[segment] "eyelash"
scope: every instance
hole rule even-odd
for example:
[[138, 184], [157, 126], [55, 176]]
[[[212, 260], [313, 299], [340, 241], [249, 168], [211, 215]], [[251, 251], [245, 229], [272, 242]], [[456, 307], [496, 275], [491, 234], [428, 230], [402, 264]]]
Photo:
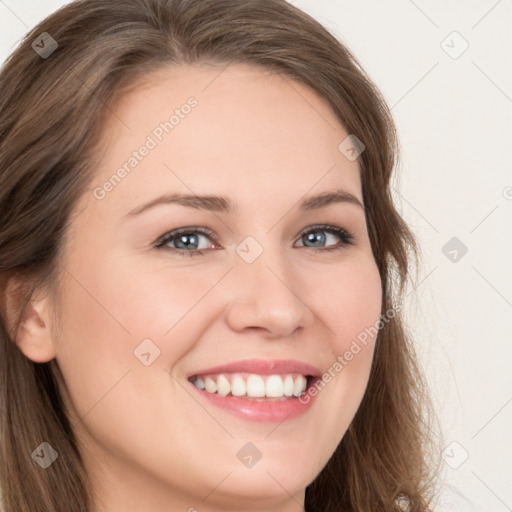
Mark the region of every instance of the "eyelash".
[[[169, 250], [181, 256], [193, 256], [202, 255], [207, 251], [212, 249], [185, 250], [166, 246], [167, 244], [183, 234], [194, 234], [199, 233], [207, 236], [212, 239], [215, 243], [219, 244], [219, 239], [215, 233], [208, 228], [192, 227], [180, 228], [169, 232], [160, 237], [155, 243], [155, 248], [163, 250]], [[313, 225], [302, 231], [299, 235], [299, 240], [303, 236], [311, 232], [324, 231], [337, 235], [341, 238], [342, 242], [339, 244], [325, 247], [317, 248], [302, 246], [306, 249], [314, 252], [340, 250], [347, 248], [347, 246], [354, 245], [354, 236], [344, 229], [330, 225]]]

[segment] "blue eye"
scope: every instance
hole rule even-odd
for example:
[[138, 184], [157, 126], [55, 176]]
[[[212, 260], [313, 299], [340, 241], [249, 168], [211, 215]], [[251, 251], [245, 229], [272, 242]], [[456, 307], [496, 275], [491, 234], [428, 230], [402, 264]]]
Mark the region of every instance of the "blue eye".
[[[167, 233], [160, 238], [155, 247], [161, 249], [168, 249], [176, 252], [181, 255], [186, 255], [191, 256], [203, 254], [204, 250], [197, 247], [199, 243], [199, 236], [210, 238], [218, 242], [218, 239], [212, 231], [206, 228], [188, 227], [190, 228], [180, 228]], [[176, 247], [169, 247], [168, 245], [173, 243], [177, 245]]]
[[[338, 244], [325, 247], [320, 247], [320, 250], [325, 251], [335, 250], [344, 248], [350, 245], [354, 245], [354, 236], [343, 229], [335, 226], [323, 225], [319, 225], [315, 226], [312, 226], [301, 233], [301, 239], [316, 244], [326, 242], [327, 237], [321, 233], [325, 232], [338, 237], [342, 242]], [[318, 245], [312, 247], [308, 246], [306, 248], [313, 248], [318, 247]]]
[[[198, 248], [200, 237], [208, 238], [217, 243], [220, 241], [214, 232], [206, 228], [194, 227], [188, 227], [186, 228], [180, 228], [169, 232], [160, 237], [155, 244], [155, 248], [169, 250], [181, 256], [194, 256], [204, 254], [205, 250], [212, 249], [211, 244], [207, 244], [202, 249]], [[299, 235], [303, 245], [298, 247], [304, 247], [315, 252], [322, 251], [340, 250], [354, 244], [354, 236], [343, 229], [335, 226], [327, 225], [317, 225], [309, 227]], [[322, 233], [329, 233], [338, 237], [342, 242], [324, 247], [317, 244], [323, 244], [327, 242], [327, 237]], [[304, 245], [307, 243], [312, 243], [317, 245], [310, 246]]]

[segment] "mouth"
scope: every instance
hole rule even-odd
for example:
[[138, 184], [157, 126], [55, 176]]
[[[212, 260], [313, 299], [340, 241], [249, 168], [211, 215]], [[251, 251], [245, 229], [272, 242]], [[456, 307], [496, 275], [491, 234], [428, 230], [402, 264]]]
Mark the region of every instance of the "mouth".
[[297, 398], [303, 395], [316, 377], [311, 375], [305, 375], [298, 373], [276, 374], [266, 375], [243, 372], [241, 373], [225, 373], [194, 375], [188, 379], [197, 389], [223, 397], [232, 396], [245, 400], [261, 402], [266, 401], [282, 401]]
[[214, 367], [190, 374], [186, 377], [191, 386], [201, 398], [210, 404], [240, 417], [245, 420], [273, 422], [283, 422], [305, 414], [310, 408], [314, 400], [311, 396], [304, 396], [321, 376], [320, 370], [308, 364], [293, 360], [245, 360]]

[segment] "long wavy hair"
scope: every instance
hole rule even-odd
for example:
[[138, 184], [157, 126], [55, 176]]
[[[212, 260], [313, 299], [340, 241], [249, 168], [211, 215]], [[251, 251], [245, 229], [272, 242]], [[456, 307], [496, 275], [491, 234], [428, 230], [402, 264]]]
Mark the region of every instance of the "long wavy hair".
[[[431, 510], [437, 466], [433, 410], [404, 319], [397, 307], [412, 273], [412, 260], [418, 263], [419, 245], [393, 204], [390, 181], [399, 156], [398, 139], [392, 116], [380, 92], [348, 49], [316, 20], [283, 0], [80, 0], [69, 4], [49, 16], [28, 33], [0, 70], [0, 456], [0, 486], [4, 512], [90, 512], [94, 500], [91, 487], [61, 396], [63, 383], [57, 360], [37, 364], [25, 357], [16, 344], [16, 336], [26, 308], [37, 289], [51, 290], [59, 283], [59, 259], [73, 207], [95, 177], [95, 153], [102, 125], [115, 99], [148, 73], [170, 65], [202, 63], [247, 63], [276, 72], [310, 87], [326, 100], [345, 129], [363, 142], [366, 150], [358, 157], [368, 231], [383, 290], [382, 312], [394, 311], [379, 331], [367, 389], [353, 421], [325, 468], [306, 489], [305, 507], [308, 512], [388, 512], [402, 510], [421, 512]], [[30, 456], [45, 439], [60, 455], [44, 472]]]

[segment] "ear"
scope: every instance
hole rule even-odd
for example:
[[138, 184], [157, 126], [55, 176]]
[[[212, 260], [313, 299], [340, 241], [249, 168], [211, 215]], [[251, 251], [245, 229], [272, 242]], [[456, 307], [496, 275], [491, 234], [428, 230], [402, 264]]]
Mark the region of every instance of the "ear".
[[49, 314], [49, 297], [35, 292], [21, 314], [21, 321], [16, 332], [14, 332], [14, 319], [18, 317], [23, 297], [28, 291], [28, 284], [17, 277], [13, 277], [7, 281], [5, 292], [5, 312], [9, 327], [9, 332], [20, 350], [26, 357], [34, 362], [41, 363], [48, 362], [56, 357], [55, 346], [51, 328], [51, 318]]

